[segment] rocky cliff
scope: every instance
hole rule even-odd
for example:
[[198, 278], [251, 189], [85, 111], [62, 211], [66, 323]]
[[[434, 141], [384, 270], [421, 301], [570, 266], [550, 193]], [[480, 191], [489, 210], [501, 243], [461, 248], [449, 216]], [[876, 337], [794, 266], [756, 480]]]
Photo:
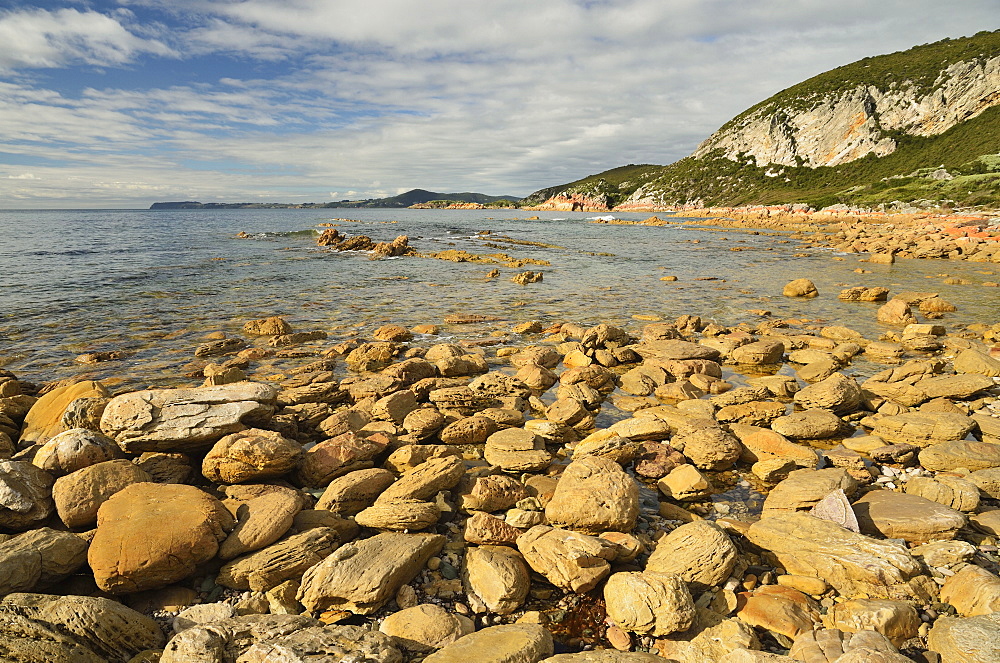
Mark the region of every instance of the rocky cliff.
[[929, 89], [911, 80], [892, 81], [886, 86], [861, 83], [845, 91], [820, 93], [805, 98], [780, 95], [739, 116], [699, 145], [693, 156], [700, 159], [719, 150], [730, 160], [753, 157], [759, 167], [773, 164], [789, 166], [833, 166], [857, 160], [870, 154], [884, 157], [897, 149], [899, 134], [927, 137], [940, 134], [1000, 103], [1000, 56], [971, 59], [954, 63], [941, 70]]

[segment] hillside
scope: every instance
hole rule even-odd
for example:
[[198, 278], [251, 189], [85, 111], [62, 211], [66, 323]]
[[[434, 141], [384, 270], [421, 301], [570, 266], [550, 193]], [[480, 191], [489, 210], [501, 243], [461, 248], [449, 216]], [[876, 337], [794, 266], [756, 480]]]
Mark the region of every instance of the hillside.
[[491, 196], [479, 193], [440, 193], [432, 192], [421, 189], [414, 189], [401, 194], [391, 197], [358, 201], [344, 201], [327, 203], [325, 207], [343, 207], [392, 208], [404, 208], [419, 204], [424, 204], [434, 201], [449, 201], [465, 203], [477, 203], [486, 205], [503, 201], [516, 201], [520, 198], [516, 196]]
[[869, 58], [825, 72], [776, 94], [733, 118], [700, 145], [691, 156], [667, 166], [627, 166], [533, 193], [523, 204], [537, 206], [554, 197], [559, 205], [583, 200], [588, 208], [650, 209], [683, 205], [735, 205], [804, 202], [817, 208], [838, 203], [856, 206], [874, 206], [899, 202], [931, 206], [1000, 206], [1000, 104], [1000, 30], [954, 40], [948, 39], [892, 54]]

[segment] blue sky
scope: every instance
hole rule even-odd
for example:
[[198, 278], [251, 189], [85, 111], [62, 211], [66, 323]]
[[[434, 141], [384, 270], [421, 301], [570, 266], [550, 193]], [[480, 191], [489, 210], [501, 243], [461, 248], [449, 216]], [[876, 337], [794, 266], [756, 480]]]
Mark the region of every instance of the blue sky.
[[1000, 0], [883, 0], [603, 0], [126, 0], [0, 1], [0, 208], [77, 207], [144, 207], [162, 200], [315, 202], [391, 195], [414, 188], [521, 195], [626, 163], [669, 163], [690, 153], [698, 143], [736, 113], [804, 78], [860, 58], [1000, 27]]

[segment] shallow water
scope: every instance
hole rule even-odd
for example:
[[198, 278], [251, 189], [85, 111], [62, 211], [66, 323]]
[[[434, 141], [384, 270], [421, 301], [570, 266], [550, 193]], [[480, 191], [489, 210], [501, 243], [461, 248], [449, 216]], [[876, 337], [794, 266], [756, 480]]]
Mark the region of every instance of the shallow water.
[[[750, 309], [768, 309], [777, 317], [805, 319], [817, 324], [843, 324], [876, 336], [881, 330], [874, 320], [877, 304], [839, 302], [838, 290], [853, 285], [888, 286], [894, 293], [906, 290], [936, 291], [960, 308], [943, 323], [996, 322], [1000, 290], [978, 286], [1000, 267], [981, 263], [903, 260], [892, 266], [859, 264], [853, 254], [838, 262], [828, 250], [806, 250], [810, 257], [792, 257], [803, 250], [800, 243], [771, 235], [673, 225], [658, 227], [593, 224], [593, 213], [530, 213], [513, 210], [196, 210], [0, 211], [0, 363], [23, 379], [41, 382], [74, 376], [122, 380], [129, 385], [170, 384], [179, 378], [206, 332], [238, 333], [247, 319], [283, 314], [298, 331], [323, 329], [335, 339], [364, 336], [382, 324], [441, 324], [446, 335], [473, 339], [527, 320], [616, 323], [636, 332], [646, 323], [631, 316], [656, 316], [669, 320], [688, 312], [726, 324], [761, 321]], [[320, 223], [332, 223], [348, 235], [365, 234], [380, 242], [405, 234], [421, 253], [460, 248], [478, 254], [502, 252], [514, 257], [547, 260], [552, 266], [522, 268], [544, 272], [544, 282], [521, 287], [508, 279], [518, 271], [501, 266], [501, 278], [485, 278], [492, 266], [409, 257], [372, 262], [360, 253], [333, 253], [314, 245]], [[801, 277], [813, 279], [822, 294], [815, 300], [794, 300], [780, 296], [785, 281]], [[78, 354], [107, 350], [127, 350], [129, 359], [86, 367], [73, 361]], [[442, 325], [444, 317], [458, 312], [501, 316], [504, 321], [475, 326]], [[977, 285], [943, 285], [944, 275], [961, 276]], [[552, 246], [533, 246], [508, 242], [506, 238]], [[620, 218], [643, 219], [649, 214], [622, 214]], [[667, 274], [679, 277], [675, 283], [659, 280]], [[873, 274], [853, 273], [861, 265]]]

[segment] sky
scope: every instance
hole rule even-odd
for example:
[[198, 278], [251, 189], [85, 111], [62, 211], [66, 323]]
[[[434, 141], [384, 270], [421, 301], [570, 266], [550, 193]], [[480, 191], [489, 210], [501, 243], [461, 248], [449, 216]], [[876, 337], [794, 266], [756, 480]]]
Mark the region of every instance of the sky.
[[691, 153], [698, 143], [740, 111], [808, 77], [861, 58], [1000, 27], [1000, 0], [393, 0], [52, 0], [41, 2], [0, 1], [0, 208], [143, 208], [156, 201], [249, 202], [319, 202], [389, 196], [413, 189], [520, 196], [628, 163], [668, 164]]

